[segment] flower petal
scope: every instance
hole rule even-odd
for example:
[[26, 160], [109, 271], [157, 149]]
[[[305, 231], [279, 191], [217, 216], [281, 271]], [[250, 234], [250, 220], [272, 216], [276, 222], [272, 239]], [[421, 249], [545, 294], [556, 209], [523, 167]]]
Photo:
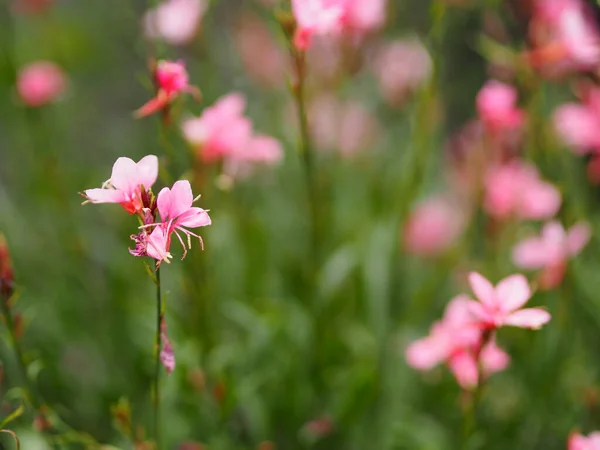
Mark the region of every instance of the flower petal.
[[472, 354], [466, 351], [461, 351], [451, 357], [448, 363], [449, 368], [455, 377], [460, 386], [465, 389], [471, 389], [478, 385], [478, 371], [477, 362]]
[[111, 177], [110, 181], [113, 186], [119, 190], [121, 190], [126, 194], [131, 194], [137, 186], [137, 165], [132, 159], [125, 157], [119, 157], [113, 165]]
[[113, 189], [89, 189], [84, 192], [88, 200], [93, 203], [121, 203], [126, 201], [125, 197], [122, 191]]
[[148, 155], [141, 159], [137, 164], [137, 177], [136, 184], [144, 186], [144, 188], [148, 189], [155, 183], [158, 176], [158, 158], [154, 155]]
[[157, 260], [162, 261], [169, 262], [169, 258], [171, 258], [169, 251], [169, 241], [167, 233], [162, 227], [156, 226], [148, 238], [146, 251], [147, 255]]
[[412, 342], [406, 349], [405, 356], [408, 365], [417, 370], [429, 370], [447, 358], [447, 347], [442, 340], [436, 338], [431, 336]]
[[568, 251], [570, 256], [574, 256], [578, 254], [585, 246], [588, 242], [591, 236], [591, 229], [588, 223], [582, 222], [577, 224], [570, 228], [567, 234], [567, 245]]
[[492, 340], [481, 350], [480, 357], [481, 364], [486, 375], [487, 375], [504, 370], [508, 365], [510, 361], [509, 355]]
[[547, 264], [547, 260], [544, 242], [538, 238], [530, 238], [522, 241], [513, 248], [512, 257], [514, 264], [520, 268], [529, 269], [537, 269], [543, 267]]
[[177, 226], [181, 226], [189, 228], [194, 228], [198, 227], [211, 225], [211, 220], [207, 212], [201, 208], [196, 207], [192, 207], [180, 216], [177, 220]]
[[517, 274], [516, 275], [512, 275], [500, 281], [496, 287], [496, 300], [502, 311], [507, 312], [515, 311], [524, 305], [532, 295], [530, 287], [526, 278], [523, 275]]
[[506, 325], [514, 326], [523, 328], [538, 329], [545, 324], [551, 319], [551, 315], [545, 310], [538, 308], [530, 308], [514, 312], [506, 317], [504, 323]]
[[483, 276], [476, 272], [471, 272], [469, 275], [469, 282], [472, 289], [475, 295], [479, 301], [485, 305], [490, 306], [495, 305], [495, 290], [493, 285]]

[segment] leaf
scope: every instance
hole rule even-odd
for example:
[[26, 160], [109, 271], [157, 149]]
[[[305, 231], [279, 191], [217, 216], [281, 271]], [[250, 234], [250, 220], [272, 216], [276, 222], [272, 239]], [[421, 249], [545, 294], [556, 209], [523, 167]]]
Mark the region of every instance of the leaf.
[[1, 422], [0, 423], [0, 428], [3, 428], [10, 423], [15, 420], [23, 414], [24, 411], [24, 407], [25, 406], [21, 405], [16, 409]]

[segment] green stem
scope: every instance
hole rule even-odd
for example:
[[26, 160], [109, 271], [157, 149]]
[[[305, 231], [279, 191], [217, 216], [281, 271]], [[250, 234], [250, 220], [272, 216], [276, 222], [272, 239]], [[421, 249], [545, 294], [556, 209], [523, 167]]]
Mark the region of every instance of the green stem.
[[156, 446], [156, 450], [160, 450], [161, 446], [160, 441], [160, 376], [161, 361], [160, 359], [161, 345], [161, 336], [163, 315], [162, 310], [161, 284], [160, 279], [160, 267], [157, 267], [155, 271], [156, 295], [156, 310], [157, 318], [155, 336], [155, 347], [154, 351], [155, 363], [155, 369], [153, 383], [153, 411], [154, 415], [153, 419], [154, 423], [153, 427], [154, 435], [154, 439]]
[[[302, 156], [304, 168], [305, 180], [307, 191], [307, 198], [309, 205], [310, 222], [311, 258], [313, 267], [318, 267], [319, 260], [320, 256], [319, 251], [319, 223], [317, 173], [310, 137], [306, 104], [305, 86], [306, 76], [306, 59], [304, 51], [293, 51], [293, 58], [296, 74], [296, 82], [293, 91], [300, 127], [300, 152]], [[316, 270], [311, 270], [310, 274], [311, 278], [315, 276]]]

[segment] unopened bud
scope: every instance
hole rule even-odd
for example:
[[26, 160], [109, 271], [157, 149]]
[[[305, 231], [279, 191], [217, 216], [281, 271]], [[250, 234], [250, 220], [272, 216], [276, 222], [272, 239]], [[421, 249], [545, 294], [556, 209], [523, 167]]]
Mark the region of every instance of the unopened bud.
[[13, 268], [9, 250], [4, 236], [0, 233], [0, 294], [6, 302], [12, 296], [14, 288]]

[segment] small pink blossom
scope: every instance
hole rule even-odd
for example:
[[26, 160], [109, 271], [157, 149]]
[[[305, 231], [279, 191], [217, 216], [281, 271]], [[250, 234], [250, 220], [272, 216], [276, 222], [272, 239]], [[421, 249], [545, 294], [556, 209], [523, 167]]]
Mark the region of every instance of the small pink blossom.
[[170, 44], [175, 45], [182, 45], [191, 41], [195, 36], [199, 27], [202, 16], [206, 10], [207, 6], [206, 0], [167, 0], [147, 12], [144, 18], [145, 35], [152, 39], [161, 39]]
[[572, 433], [569, 438], [567, 446], [567, 450], [600, 450], [600, 432], [596, 431], [589, 434], [587, 437], [583, 435], [576, 433]]
[[381, 95], [391, 106], [400, 106], [410, 94], [426, 83], [431, 76], [433, 64], [430, 56], [424, 45], [417, 38], [410, 38], [391, 42], [382, 46], [373, 62], [372, 69], [378, 81]]
[[600, 61], [600, 33], [593, 19], [594, 15], [589, 6], [580, 0], [536, 0], [534, 14], [530, 30], [531, 37], [536, 46], [530, 55], [532, 63], [537, 67], [555, 74], [561, 74], [568, 71], [593, 69]]
[[534, 166], [518, 161], [513, 161], [507, 164], [492, 167], [487, 173], [484, 180], [485, 190], [484, 207], [489, 214], [498, 219], [507, 219], [511, 217], [538, 220], [551, 218], [557, 213], [561, 203], [561, 196], [558, 190], [551, 184], [540, 179], [537, 170]]
[[155, 97], [139, 108], [136, 112], [136, 117], [144, 117], [160, 111], [164, 109], [178, 97], [180, 93], [186, 92], [199, 97], [199, 92], [197, 88], [189, 84], [189, 77], [183, 61], [179, 61], [175, 62], [171, 61], [162, 60], [157, 63], [154, 76], [157, 87], [157, 93]]
[[344, 7], [345, 0], [292, 0], [292, 8], [294, 16], [296, 20], [296, 32], [294, 38], [294, 43], [297, 49], [303, 51], [309, 48], [313, 36], [317, 35], [338, 34], [342, 29], [342, 21], [345, 10]]
[[[171, 189], [165, 187], [159, 193], [156, 200], [158, 211], [160, 215], [161, 222], [142, 226], [143, 229], [153, 226], [155, 227], [150, 235], [147, 250], [148, 255], [160, 261], [168, 262], [171, 256], [169, 252], [172, 233], [178, 238], [184, 250], [183, 258], [191, 246], [191, 237], [195, 237], [202, 243], [201, 237], [186, 229], [211, 225], [211, 220], [206, 210], [192, 206], [194, 201], [190, 183], [186, 180], [176, 181]], [[187, 247], [184, 241], [179, 233], [183, 233], [187, 238]]]
[[59, 98], [63, 93], [66, 87], [66, 78], [61, 68], [52, 62], [46, 61], [38, 61], [29, 64], [21, 68], [17, 76], [17, 93], [24, 104], [31, 107], [39, 107], [53, 102]]
[[381, 27], [385, 21], [387, 0], [347, 0], [343, 3], [344, 11], [342, 17], [342, 22], [345, 28], [351, 31], [358, 32], [362, 34], [373, 31]]
[[101, 189], [89, 189], [85, 191], [85, 195], [88, 201], [92, 203], [119, 203], [129, 214], [140, 213], [145, 206], [143, 197], [155, 182], [158, 175], [158, 158], [153, 155], [148, 155], [136, 163], [128, 157], [119, 157], [113, 166], [111, 178], [104, 183]]
[[460, 205], [447, 196], [439, 195], [429, 199], [418, 205], [410, 214], [403, 231], [403, 240], [406, 251], [410, 253], [425, 256], [437, 256], [452, 246], [463, 231], [466, 224], [465, 212]]
[[496, 344], [494, 340], [490, 340], [478, 353], [476, 348], [466, 349], [461, 349], [451, 356], [448, 362], [449, 369], [455, 377], [459, 385], [464, 389], [472, 389], [476, 387], [480, 381], [479, 372], [479, 367], [481, 367], [481, 375], [486, 378], [493, 374], [504, 370], [510, 364], [510, 356]]
[[166, 372], [170, 375], [174, 371], [176, 364], [175, 356], [169, 339], [167, 333], [167, 327], [166, 323], [163, 318], [162, 323], [161, 337], [162, 347], [160, 350], [160, 360], [165, 368]]
[[493, 133], [497, 133], [517, 128], [523, 124], [525, 116], [523, 111], [516, 107], [517, 99], [517, 92], [515, 88], [495, 80], [493, 81], [488, 81], [479, 92], [477, 96], [476, 103], [478, 113], [481, 120], [488, 130]]
[[566, 232], [556, 220], [545, 224], [539, 237], [529, 238], [517, 244], [513, 250], [513, 260], [518, 267], [525, 269], [543, 269], [540, 281], [541, 288], [549, 289], [558, 286], [564, 277], [567, 261], [578, 254], [590, 239], [591, 229], [587, 223], [578, 223]]
[[587, 89], [583, 97], [583, 103], [568, 103], [561, 106], [555, 111], [553, 119], [555, 129], [566, 144], [570, 146], [575, 153], [580, 154], [584, 154], [588, 152], [600, 152], [600, 88], [591, 87]]
[[272, 137], [254, 134], [251, 121], [243, 115], [246, 104], [245, 98], [241, 94], [233, 93], [222, 98], [211, 107], [205, 109], [200, 117], [185, 120], [182, 124], [183, 133], [187, 141], [198, 149], [200, 159], [205, 163], [224, 162], [225, 172], [229, 175], [242, 175], [247, 173], [252, 164], [259, 164], [272, 165], [281, 160], [283, 153], [280, 142]]
[[[472, 302], [466, 295], [459, 295], [448, 304], [442, 320], [435, 323], [432, 327], [429, 336], [411, 343], [406, 350], [405, 356], [408, 364], [418, 370], [429, 370], [441, 363], [447, 364], [460, 386], [466, 389], [472, 389], [477, 385], [481, 377], [487, 377], [491, 374], [505, 369], [509, 363], [510, 359], [508, 355], [496, 345], [494, 339], [484, 335], [481, 329], [470, 313], [470, 306]], [[482, 374], [478, 373], [481, 366]]]
[[514, 326], [524, 328], [538, 329], [549, 321], [551, 317], [547, 311], [537, 308], [520, 309], [530, 298], [532, 293], [526, 278], [522, 275], [513, 275], [504, 279], [494, 286], [483, 276], [472, 271], [469, 275], [469, 283], [478, 301], [470, 301], [469, 306], [470, 312], [483, 329], [493, 330], [505, 326]]

